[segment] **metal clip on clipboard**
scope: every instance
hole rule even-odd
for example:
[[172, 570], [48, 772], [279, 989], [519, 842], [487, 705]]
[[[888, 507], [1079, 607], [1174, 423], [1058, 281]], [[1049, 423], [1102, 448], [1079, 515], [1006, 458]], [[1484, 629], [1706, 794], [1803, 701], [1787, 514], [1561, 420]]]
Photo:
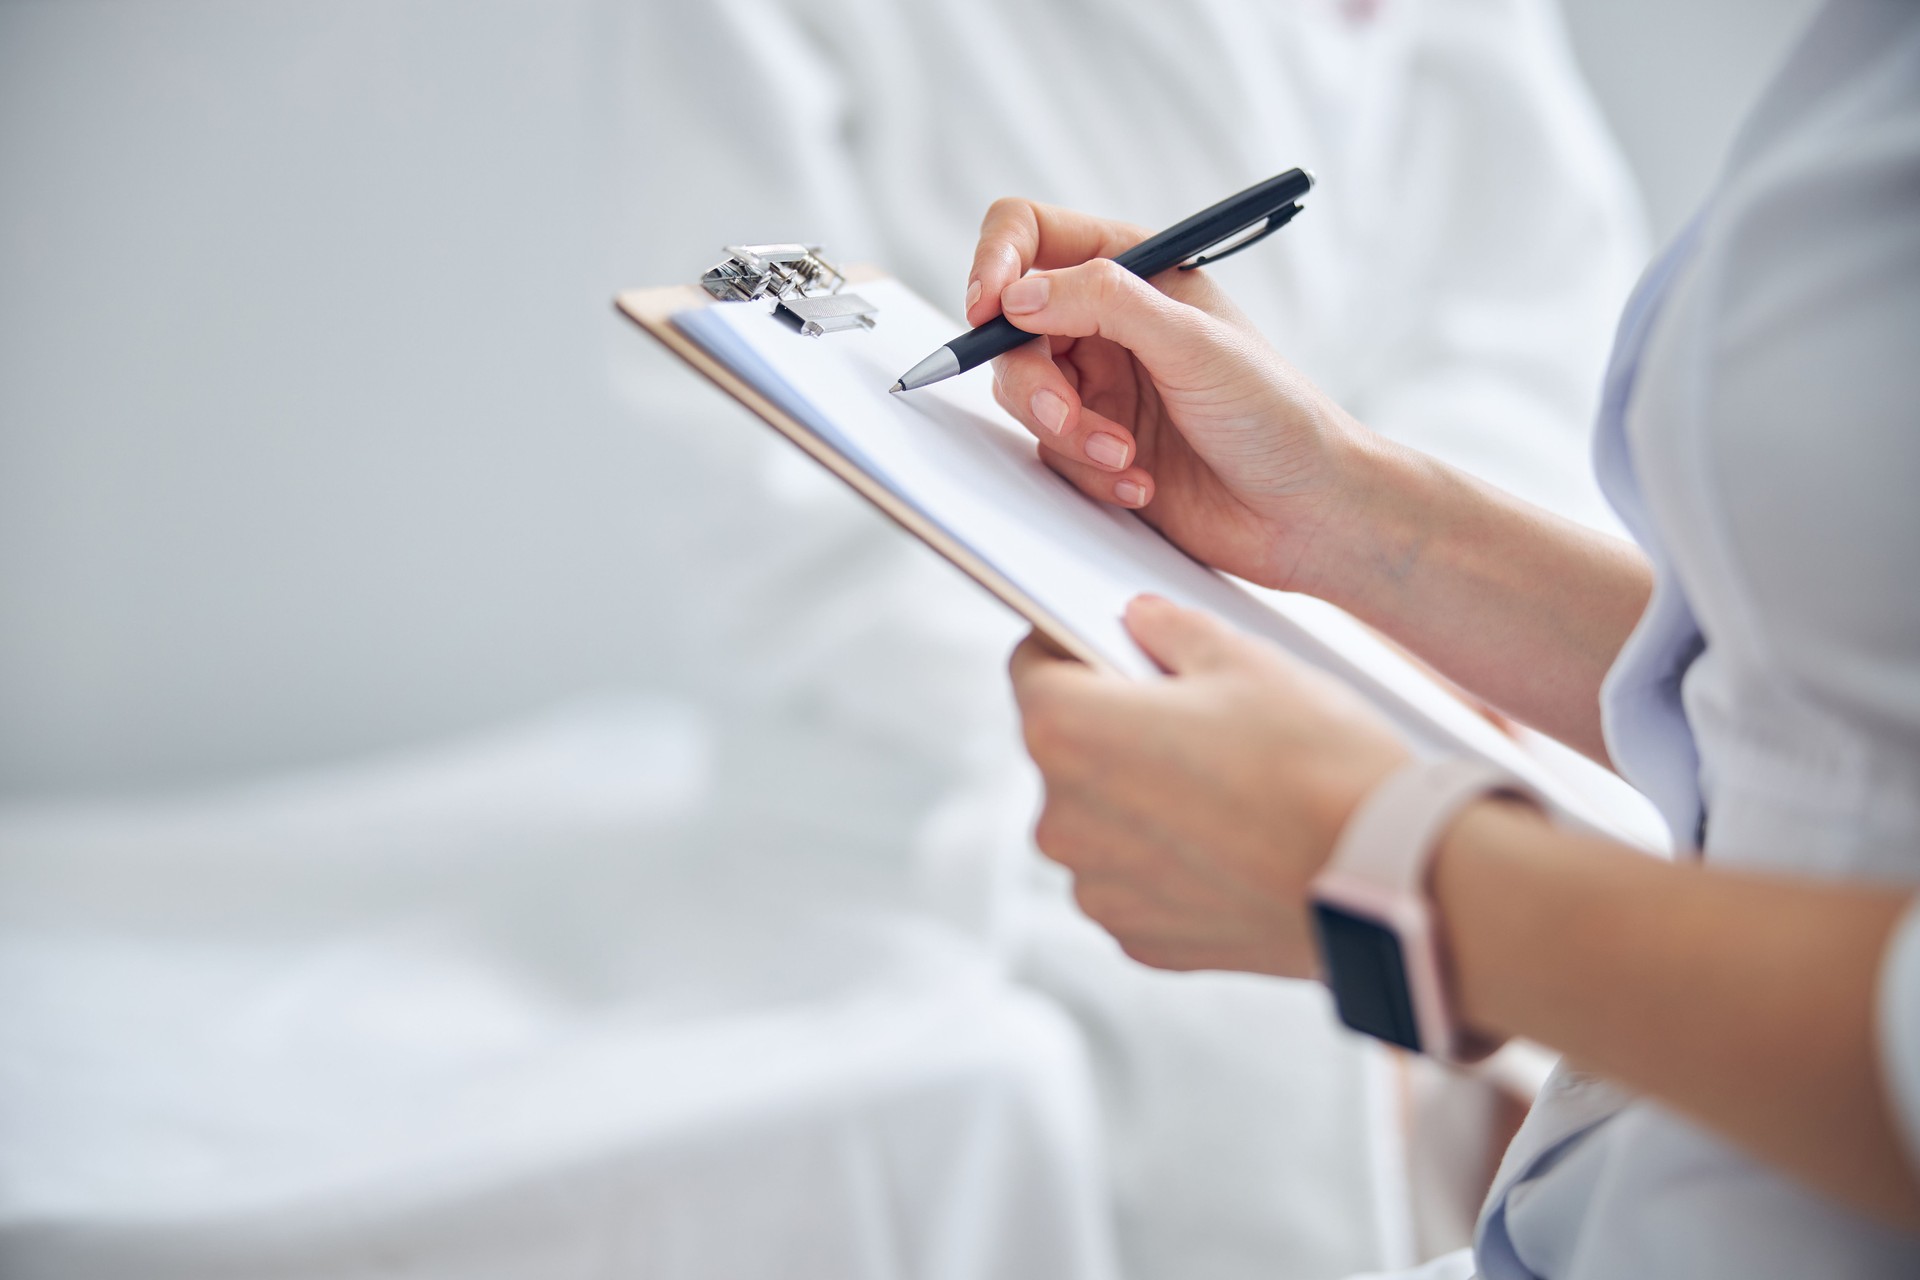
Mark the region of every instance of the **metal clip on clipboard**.
[[872, 329], [878, 309], [857, 294], [842, 292], [847, 278], [823, 256], [819, 247], [796, 244], [726, 246], [727, 257], [705, 272], [700, 283], [711, 296], [722, 301], [774, 300], [773, 316], [803, 334], [812, 338], [852, 329]]

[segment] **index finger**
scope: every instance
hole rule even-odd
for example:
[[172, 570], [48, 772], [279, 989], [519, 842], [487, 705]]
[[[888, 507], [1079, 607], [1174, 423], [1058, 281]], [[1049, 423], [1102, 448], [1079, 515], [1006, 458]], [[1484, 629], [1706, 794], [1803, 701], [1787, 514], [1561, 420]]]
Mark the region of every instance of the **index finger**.
[[1113, 257], [1148, 238], [1150, 233], [1139, 226], [1019, 198], [1004, 198], [993, 202], [984, 218], [969, 278], [967, 323], [978, 325], [1000, 314], [1000, 291], [1030, 270], [1072, 266], [1098, 257]]

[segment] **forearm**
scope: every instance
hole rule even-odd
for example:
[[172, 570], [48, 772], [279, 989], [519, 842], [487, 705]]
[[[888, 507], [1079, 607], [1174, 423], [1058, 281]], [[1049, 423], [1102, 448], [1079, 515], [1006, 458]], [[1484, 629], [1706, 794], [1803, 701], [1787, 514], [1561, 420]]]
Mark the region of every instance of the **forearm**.
[[1652, 571], [1636, 548], [1538, 509], [1422, 454], [1362, 433], [1345, 446], [1341, 494], [1288, 585], [1338, 604], [1494, 706], [1604, 763], [1607, 759], [1599, 722], [1599, 685], [1647, 603]]
[[1494, 1033], [1525, 1036], [1562, 1051], [1581, 1066], [1664, 1101], [1778, 1168], [1861, 1209], [1906, 1225], [1920, 1224], [1920, 1189], [1900, 1143], [1877, 1048], [1875, 994], [1887, 941], [1910, 899], [1905, 893], [1753, 877], [1646, 858], [1603, 841], [1561, 833], [1524, 806], [1487, 802], [1468, 810], [1436, 855], [1432, 884], [1449, 955], [1454, 998], [1467, 1024]]

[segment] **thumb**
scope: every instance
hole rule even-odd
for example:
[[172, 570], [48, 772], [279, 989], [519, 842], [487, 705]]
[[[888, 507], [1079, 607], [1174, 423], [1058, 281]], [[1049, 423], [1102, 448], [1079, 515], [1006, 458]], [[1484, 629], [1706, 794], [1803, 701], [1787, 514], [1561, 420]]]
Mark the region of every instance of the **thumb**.
[[1215, 671], [1229, 664], [1235, 656], [1242, 637], [1223, 620], [1202, 611], [1183, 608], [1156, 596], [1141, 595], [1129, 603], [1123, 621], [1135, 641], [1166, 672], [1176, 675]]

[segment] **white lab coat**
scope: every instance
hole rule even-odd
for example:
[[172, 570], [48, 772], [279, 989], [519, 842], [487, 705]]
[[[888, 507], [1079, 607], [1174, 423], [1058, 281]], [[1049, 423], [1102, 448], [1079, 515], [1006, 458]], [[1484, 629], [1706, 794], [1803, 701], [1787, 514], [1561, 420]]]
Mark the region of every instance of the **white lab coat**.
[[[1596, 443], [1602, 484], [1657, 566], [1655, 597], [1606, 682], [1602, 705], [1609, 745], [1623, 772], [1660, 804], [1676, 833], [1704, 832], [1704, 857], [1718, 865], [1849, 880], [1920, 884], [1920, 597], [1911, 578], [1920, 518], [1910, 490], [1920, 474], [1920, 104], [1920, 8], [1893, 0], [1830, 0], [1748, 120], [1713, 196], [1681, 240], [1650, 271], [1622, 322]], [[1920, 1275], [1920, 1239], [1879, 1226], [1764, 1166], [1669, 1109], [1564, 1069], [1548, 1085], [1504, 1162], [1479, 1224], [1478, 1263], [1487, 1280], [1859, 1278]], [[1886, 1071], [1915, 1159], [1920, 1161], [1920, 912], [1890, 950], [1879, 1004]]]

